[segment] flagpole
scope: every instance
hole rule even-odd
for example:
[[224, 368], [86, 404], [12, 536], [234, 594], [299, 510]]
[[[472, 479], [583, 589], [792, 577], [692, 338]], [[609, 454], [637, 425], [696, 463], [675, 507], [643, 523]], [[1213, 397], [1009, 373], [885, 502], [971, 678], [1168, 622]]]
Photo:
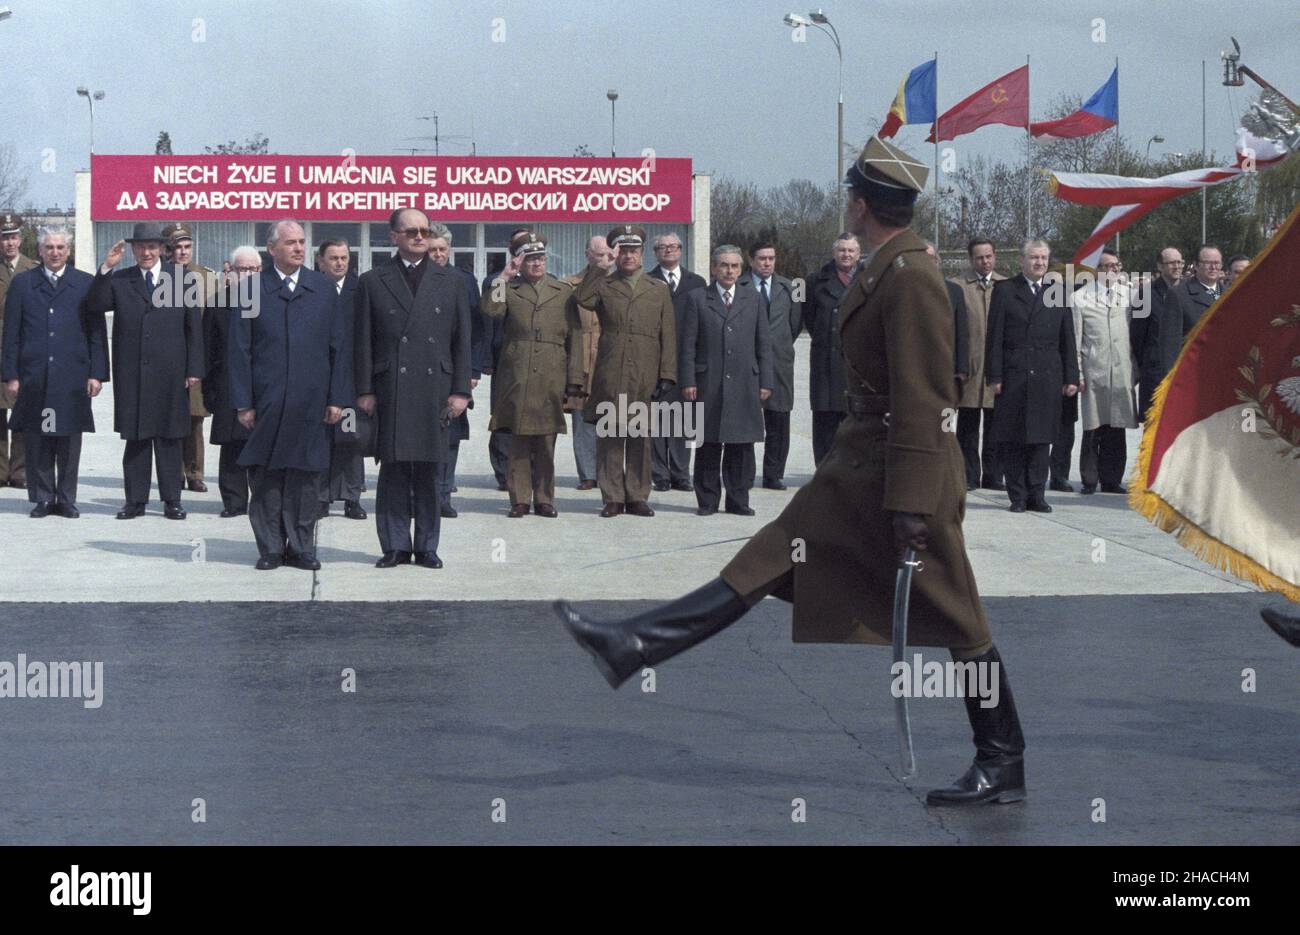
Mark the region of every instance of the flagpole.
[[[1203, 58], [1202, 63], [1202, 162], [1206, 166], [1207, 154], [1206, 103], [1206, 63]], [[1201, 243], [1207, 242], [1207, 188], [1202, 187], [1201, 222]]]
[[1030, 183], [1027, 187], [1026, 222], [1026, 239], [1033, 238], [1032, 227], [1033, 163], [1033, 138], [1030, 129], [1030, 120], [1029, 116], [1032, 112], [1030, 105], [1030, 78], [1029, 73], [1030, 57], [1027, 53], [1026, 60], [1026, 108], [1027, 158], [1030, 175]]
[[[1118, 104], [1119, 66], [1119, 59], [1117, 55], [1115, 61], [1116, 83], [1116, 112], [1115, 135], [1115, 169], [1116, 175], [1122, 175], [1120, 160], [1121, 150], [1120, 125]], [[1115, 248], [1118, 258], [1121, 241], [1120, 232], [1117, 230], [1115, 238]]]
[[940, 203], [939, 188], [939, 144], [937, 126], [939, 113], [938, 109], [937, 60], [938, 53], [936, 49], [935, 56], [934, 79], [934, 101], [936, 125], [934, 151], [934, 171], [935, 225], [934, 243], [937, 257], [940, 250], [940, 222], [939, 207]]

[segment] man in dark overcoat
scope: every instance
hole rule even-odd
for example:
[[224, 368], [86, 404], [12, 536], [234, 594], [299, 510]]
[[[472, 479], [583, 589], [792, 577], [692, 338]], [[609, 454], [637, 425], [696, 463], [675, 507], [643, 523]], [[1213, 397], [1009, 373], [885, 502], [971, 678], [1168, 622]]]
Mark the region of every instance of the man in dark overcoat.
[[[328, 471], [321, 475], [319, 496], [321, 518], [329, 515], [331, 502], [340, 501], [344, 503], [344, 517], [354, 520], [366, 520], [368, 515], [360, 503], [364, 479], [365, 446], [371, 435], [370, 418], [354, 408], [351, 414], [331, 428], [330, 462]], [[344, 313], [349, 334], [353, 332], [353, 319], [358, 276], [351, 269], [351, 251], [345, 239], [327, 239], [317, 246], [317, 269], [328, 277], [336, 290]]]
[[203, 318], [206, 371], [202, 385], [203, 405], [212, 416], [209, 442], [219, 447], [218, 487], [223, 507], [220, 517], [229, 518], [247, 515], [249, 503], [249, 470], [238, 462], [250, 433], [240, 422], [231, 399], [230, 384], [230, 333], [232, 320], [238, 317], [241, 307], [237, 291], [241, 282], [250, 295], [253, 288], [261, 290], [262, 259], [254, 246], [240, 246], [230, 256], [231, 273], [219, 286], [213, 308], [208, 309]]
[[[706, 284], [704, 278], [682, 267], [683, 245], [680, 236], [670, 232], [655, 236], [652, 247], [658, 264], [647, 274], [665, 283], [672, 297], [678, 341], [678, 357], [681, 353], [681, 338], [684, 332], [687, 300], [692, 291], [704, 288]], [[684, 438], [679, 435], [663, 435], [654, 437], [652, 445], [652, 471], [653, 489], [661, 492], [673, 489], [689, 492], [693, 486], [691, 480], [691, 453]], [[659, 402], [681, 402], [680, 386], [667, 388]]]
[[14, 404], [10, 417], [13, 431], [23, 433], [27, 463], [27, 488], [33, 519], [56, 513], [70, 519], [80, 516], [76, 503], [79, 462], [83, 432], [95, 432], [91, 401], [109, 379], [109, 359], [104, 316], [90, 308], [88, 298], [95, 277], [69, 266], [70, 236], [63, 228], [46, 228], [38, 233], [38, 251], [42, 264], [14, 275], [6, 294], [0, 379]]
[[1184, 267], [1184, 260], [1178, 248], [1169, 246], [1158, 251], [1156, 276], [1140, 281], [1136, 290], [1129, 326], [1130, 345], [1138, 373], [1139, 399], [1138, 416], [1144, 422], [1156, 389], [1173, 366], [1181, 350], [1184, 338], [1198, 317], [1184, 309], [1186, 302], [1184, 290], [1180, 288]]
[[270, 225], [267, 249], [272, 258], [272, 268], [262, 271], [253, 307], [242, 307], [231, 321], [230, 380], [231, 402], [249, 435], [238, 463], [249, 468], [250, 490], [249, 519], [259, 548], [258, 570], [272, 570], [285, 564], [305, 570], [319, 570], [314, 531], [319, 516], [318, 475], [329, 468], [329, 427], [339, 423], [354, 400], [350, 338], [338, 292], [326, 276], [303, 265], [306, 257], [306, 239], [302, 226], [288, 219]]
[[380, 464], [375, 510], [382, 555], [376, 567], [389, 568], [413, 562], [427, 568], [444, 567], [437, 553], [440, 530], [438, 465], [447, 458], [449, 423], [464, 412], [470, 400], [471, 358], [471, 324], [466, 286], [460, 275], [427, 259], [431, 225], [425, 213], [411, 208], [394, 212], [390, 219], [390, 237], [398, 250], [392, 261], [375, 267], [360, 278], [355, 315], [355, 367], [358, 407], [375, 418], [376, 458]]
[[[21, 252], [24, 222], [22, 216], [6, 211], [0, 218], [0, 341], [3, 333], [3, 308], [8, 289], [15, 275], [39, 265]], [[20, 488], [26, 488], [25, 460], [22, 431], [10, 430], [8, 413], [15, 402], [0, 381], [0, 488], [9, 485]]]
[[762, 484], [765, 489], [784, 490], [786, 486], [783, 481], [790, 443], [790, 423], [794, 400], [795, 341], [802, 330], [802, 301], [796, 300], [794, 284], [786, 277], [776, 274], [777, 256], [776, 245], [770, 241], [760, 241], [749, 248], [750, 270], [739, 278], [738, 283], [754, 288], [770, 327], [773, 376], [772, 393], [762, 401], [764, 425], [764, 443]]
[[914, 201], [926, 182], [926, 165], [874, 136], [848, 174], [846, 222], [868, 245], [872, 257], [855, 276], [840, 307], [849, 414], [840, 426], [833, 446], [810, 483], [799, 490], [779, 517], [759, 531], [713, 581], [688, 595], [621, 622], [592, 621], [562, 601], [556, 608], [571, 634], [615, 687], [643, 667], [656, 665], [724, 629], [769, 593], [792, 603], [795, 641], [890, 644], [897, 564], [908, 548], [918, 550], [926, 566], [912, 583], [908, 641], [915, 646], [944, 646], [959, 660], [998, 683], [998, 698], [990, 704], [968, 685], [963, 695], [976, 746], [976, 760], [955, 786], [929, 793], [927, 805], [1015, 802], [1024, 798], [1023, 737], [1006, 673], [990, 633], [966, 553], [962, 529], [966, 497], [961, 453], [941, 414], [956, 405], [952, 312], [938, 271], [925, 255], [923, 242], [909, 229]]
[[808, 277], [806, 300], [803, 309], [803, 322], [810, 335], [809, 378], [814, 464], [819, 465], [828, 453], [845, 412], [844, 403], [845, 382], [840, 334], [841, 301], [856, 271], [861, 253], [857, 238], [851, 233], [841, 233], [832, 246], [832, 259], [819, 270]]
[[[180, 503], [184, 474], [182, 443], [192, 430], [190, 390], [203, 376], [202, 310], [208, 282], [179, 265], [160, 262], [164, 237], [160, 228], [150, 223], [137, 223], [131, 237], [111, 247], [91, 289], [90, 306], [98, 313], [114, 312], [111, 340], [115, 381], [114, 402], [115, 429], [125, 442], [122, 460], [126, 503], [116, 518], [125, 520], [143, 516], [149, 496], [151, 460], [156, 468], [158, 490], [166, 519], [183, 520], [187, 516]], [[129, 242], [136, 262], [132, 267], [116, 269]]]
[[1079, 375], [1073, 315], [1067, 303], [1065, 284], [1058, 279], [1046, 281], [1051, 248], [1042, 240], [1029, 240], [1022, 247], [1020, 256], [1021, 274], [995, 284], [988, 319], [985, 379], [996, 395], [994, 424], [1012, 512], [1052, 512], [1044, 496], [1049, 472], [1049, 448], [1060, 432], [1063, 397], [1077, 396]]
[[742, 265], [741, 248], [723, 244], [712, 251], [712, 283], [704, 289], [696, 290], [689, 297], [679, 365], [681, 394], [689, 407], [698, 401], [703, 407], [702, 443], [696, 450], [694, 480], [699, 516], [716, 514], [725, 485], [727, 513], [754, 516], [748, 497], [756, 475], [754, 444], [764, 438], [763, 402], [770, 397], [775, 382], [770, 322], [759, 295], [752, 287], [738, 283]]

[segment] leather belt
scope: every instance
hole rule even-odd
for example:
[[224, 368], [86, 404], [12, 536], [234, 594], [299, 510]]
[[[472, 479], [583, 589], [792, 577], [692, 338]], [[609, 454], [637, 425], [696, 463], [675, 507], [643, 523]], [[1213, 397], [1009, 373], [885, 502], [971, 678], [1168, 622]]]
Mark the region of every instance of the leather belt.
[[887, 426], [889, 421], [889, 397], [882, 395], [870, 395], [856, 394], [845, 391], [846, 408], [849, 413], [861, 420], [868, 416], [879, 416]]

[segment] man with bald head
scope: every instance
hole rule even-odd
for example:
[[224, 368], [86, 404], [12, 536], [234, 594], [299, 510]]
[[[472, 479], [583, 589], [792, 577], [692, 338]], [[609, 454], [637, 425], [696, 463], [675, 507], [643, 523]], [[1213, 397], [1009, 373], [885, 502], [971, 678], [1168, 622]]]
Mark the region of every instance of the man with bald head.
[[270, 226], [267, 248], [274, 264], [261, 273], [260, 292], [231, 312], [230, 403], [249, 436], [237, 463], [249, 468], [251, 492], [249, 516], [259, 551], [258, 570], [271, 570], [285, 565], [313, 571], [321, 567], [316, 555], [315, 526], [319, 516], [318, 475], [329, 469], [330, 426], [338, 424], [354, 400], [350, 342], [342, 303], [334, 284], [324, 275], [303, 265], [306, 258], [306, 238], [301, 224], [284, 219]]

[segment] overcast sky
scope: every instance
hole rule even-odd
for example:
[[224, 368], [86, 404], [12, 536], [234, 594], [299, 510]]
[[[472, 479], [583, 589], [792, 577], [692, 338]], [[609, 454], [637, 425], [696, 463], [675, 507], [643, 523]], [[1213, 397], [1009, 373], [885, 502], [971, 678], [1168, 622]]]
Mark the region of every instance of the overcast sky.
[[[176, 154], [263, 132], [274, 152], [387, 154], [432, 143], [404, 138], [432, 135], [432, 123], [416, 118], [438, 113], [443, 154], [468, 153], [472, 133], [479, 154], [570, 155], [580, 143], [605, 156], [610, 145], [609, 87], [618, 89], [617, 142], [620, 156], [653, 147], [659, 155], [693, 157], [695, 169], [774, 185], [799, 176], [828, 182], [834, 175], [836, 59], [831, 40], [812, 29], [801, 44], [781, 22], [790, 0], [710, 0], [591, 4], [575, 0], [446, 2], [196, 0], [188, 2], [66, 0], [60, 3], [11, 0], [12, 18], [0, 23], [6, 90], [0, 97], [0, 143], [14, 146], [20, 169], [29, 175], [29, 201], [41, 207], [72, 204], [74, 171], [88, 162], [88, 107], [74, 92], [79, 83], [107, 93], [94, 112], [98, 153], [151, 153], [160, 129], [169, 131]], [[1119, 56], [1121, 129], [1141, 146], [1155, 132], [1167, 138], [1152, 151], [1198, 151], [1201, 140], [1201, 59], [1207, 59], [1209, 148], [1230, 152], [1236, 120], [1255, 90], [1222, 88], [1218, 54], [1235, 34], [1246, 62], [1292, 97], [1300, 96], [1300, 6], [1291, 0], [1249, 2], [1007, 0], [994, 4], [921, 0], [828, 0], [824, 8], [843, 40], [846, 139], [860, 142], [880, 125], [902, 76], [937, 51], [940, 111], [1031, 56], [1032, 117], [1039, 119], [1050, 100], [1064, 92], [1086, 97], [1104, 81]], [[956, 140], [958, 156], [1009, 154], [1024, 132], [995, 126]], [[927, 127], [904, 127], [899, 143], [928, 160]], [[1106, 42], [1092, 41], [1097, 18], [1104, 20]]]

